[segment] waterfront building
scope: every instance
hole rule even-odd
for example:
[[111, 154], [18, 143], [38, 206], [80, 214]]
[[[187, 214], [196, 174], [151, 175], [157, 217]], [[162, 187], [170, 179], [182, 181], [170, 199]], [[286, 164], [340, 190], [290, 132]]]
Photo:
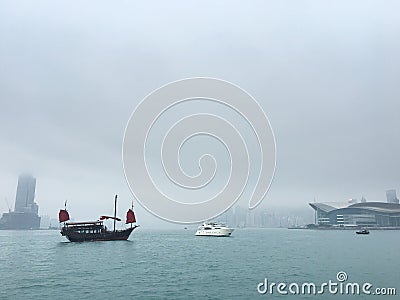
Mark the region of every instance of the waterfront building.
[[396, 203], [376, 202], [363, 202], [352, 204], [324, 203], [308, 203], [315, 211], [316, 217], [315, 219], [316, 225], [328, 226], [345, 227], [359, 226], [368, 227], [400, 227], [400, 204]]

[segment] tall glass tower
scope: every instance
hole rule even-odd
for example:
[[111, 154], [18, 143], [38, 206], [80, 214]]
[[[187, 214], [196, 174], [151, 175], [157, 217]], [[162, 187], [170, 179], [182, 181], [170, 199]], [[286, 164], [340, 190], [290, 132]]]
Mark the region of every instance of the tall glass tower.
[[38, 213], [38, 206], [34, 201], [35, 195], [36, 179], [30, 175], [21, 175], [18, 180], [18, 184], [17, 188], [15, 206], [15, 212]]

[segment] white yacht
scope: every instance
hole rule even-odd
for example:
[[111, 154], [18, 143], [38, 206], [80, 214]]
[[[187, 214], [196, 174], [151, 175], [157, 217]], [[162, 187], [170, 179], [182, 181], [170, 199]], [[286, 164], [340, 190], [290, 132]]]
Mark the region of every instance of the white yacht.
[[195, 234], [197, 236], [230, 236], [234, 230], [233, 228], [229, 228], [224, 225], [220, 223], [210, 222], [206, 222], [199, 226], [198, 229]]

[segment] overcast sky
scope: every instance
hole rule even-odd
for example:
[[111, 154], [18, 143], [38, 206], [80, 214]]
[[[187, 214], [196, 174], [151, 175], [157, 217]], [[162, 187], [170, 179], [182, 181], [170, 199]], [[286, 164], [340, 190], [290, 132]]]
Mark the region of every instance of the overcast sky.
[[[18, 176], [21, 172], [29, 172], [37, 178], [36, 200], [41, 214], [55, 216], [67, 198], [74, 218], [93, 218], [102, 213], [112, 212], [114, 193], [121, 195], [119, 206], [121, 215], [129, 205], [132, 198], [124, 177], [121, 155], [124, 129], [134, 108], [151, 91], [169, 82], [183, 78], [201, 76], [221, 78], [239, 85], [257, 99], [268, 116], [275, 134], [277, 146], [277, 166], [275, 179], [261, 208], [281, 206], [304, 206], [315, 198], [320, 202], [340, 201], [364, 196], [369, 200], [385, 201], [385, 190], [391, 188], [400, 189], [400, 35], [399, 1], [197, 1], [0, 1], [0, 212], [8, 211], [6, 201], [13, 207]], [[137, 205], [138, 219], [142, 217], [145, 223], [160, 222]]]

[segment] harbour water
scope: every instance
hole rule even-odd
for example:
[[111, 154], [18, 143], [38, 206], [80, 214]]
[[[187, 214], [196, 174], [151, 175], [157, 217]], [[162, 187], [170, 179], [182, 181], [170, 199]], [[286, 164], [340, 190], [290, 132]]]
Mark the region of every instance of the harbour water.
[[[193, 299], [387, 299], [397, 299], [400, 289], [400, 231], [373, 231], [367, 236], [357, 236], [354, 231], [327, 231], [272, 229], [237, 229], [230, 238], [194, 237], [194, 230], [154, 230], [138, 228], [131, 236], [129, 241], [69, 243], [56, 231], [0, 231], [0, 299]], [[375, 287], [396, 287], [397, 296], [356, 295], [330, 295], [326, 290], [324, 295], [282, 295], [276, 292], [261, 294], [257, 291], [258, 284], [263, 281], [293, 283], [313, 282], [318, 285], [329, 280], [337, 281], [337, 272], [347, 272], [347, 282], [370, 283]]]

